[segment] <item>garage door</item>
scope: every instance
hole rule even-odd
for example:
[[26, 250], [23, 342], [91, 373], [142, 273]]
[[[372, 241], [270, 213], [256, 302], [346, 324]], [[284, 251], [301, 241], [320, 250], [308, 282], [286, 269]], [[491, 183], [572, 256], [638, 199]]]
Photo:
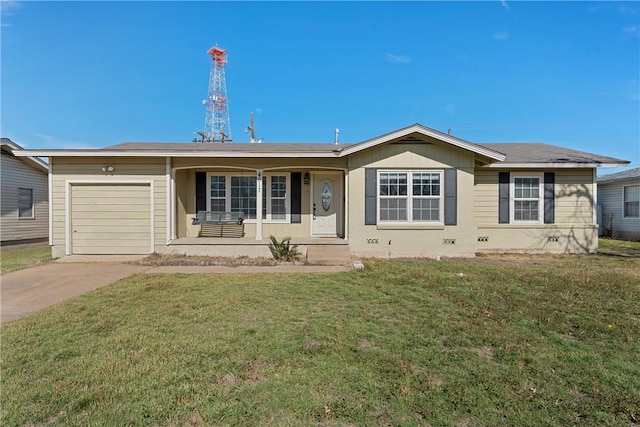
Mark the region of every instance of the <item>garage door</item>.
[[149, 184], [135, 184], [99, 185], [73, 184], [71, 188], [71, 220], [70, 225], [71, 237], [71, 253], [76, 254], [147, 254], [151, 252], [151, 193]]

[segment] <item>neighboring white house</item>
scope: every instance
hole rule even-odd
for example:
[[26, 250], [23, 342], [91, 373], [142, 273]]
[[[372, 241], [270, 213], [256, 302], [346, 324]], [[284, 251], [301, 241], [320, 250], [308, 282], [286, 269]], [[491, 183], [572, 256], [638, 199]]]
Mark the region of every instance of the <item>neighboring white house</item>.
[[630, 240], [640, 240], [640, 167], [630, 170], [598, 177], [598, 204], [601, 217], [600, 224], [600, 235]]
[[48, 240], [49, 232], [48, 172], [48, 165], [36, 156], [16, 157], [13, 151], [21, 151], [22, 147], [7, 138], [2, 138], [1, 143], [0, 172], [1, 185], [0, 202], [1, 210], [0, 233], [2, 246], [14, 244], [44, 242]]
[[[477, 144], [416, 124], [355, 144], [264, 143], [260, 144], [126, 143], [100, 149], [25, 150], [15, 155], [48, 157], [51, 171], [51, 244], [53, 257], [77, 254], [131, 254], [168, 253], [269, 256], [267, 236], [290, 237], [296, 245], [345, 245], [354, 256], [383, 257], [473, 256], [477, 252], [593, 252], [597, 251], [596, 168], [626, 166], [627, 161], [545, 144]], [[241, 214], [244, 220], [236, 238], [211, 237], [193, 217], [202, 212]]]

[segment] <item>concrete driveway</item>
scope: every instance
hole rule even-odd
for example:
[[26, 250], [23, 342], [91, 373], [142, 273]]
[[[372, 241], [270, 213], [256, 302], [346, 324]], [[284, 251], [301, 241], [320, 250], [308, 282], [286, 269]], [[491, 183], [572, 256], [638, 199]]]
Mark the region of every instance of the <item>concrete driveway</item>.
[[3, 274], [0, 279], [0, 320], [4, 322], [22, 317], [63, 301], [102, 287], [136, 273], [143, 272], [150, 274], [172, 274], [176, 273], [197, 274], [262, 273], [336, 273], [350, 270], [350, 267], [340, 266], [308, 265], [244, 266], [235, 267], [219, 266], [166, 266], [154, 267], [132, 264], [127, 262], [139, 260], [146, 256], [115, 256], [73, 255], [58, 259], [54, 263]]
[[0, 316], [1, 322], [9, 321], [35, 312], [44, 308], [93, 290], [107, 285], [136, 273], [144, 271], [147, 267], [132, 264], [108, 262], [84, 263], [54, 262], [54, 263], [3, 274], [0, 279], [0, 301], [1, 311]]

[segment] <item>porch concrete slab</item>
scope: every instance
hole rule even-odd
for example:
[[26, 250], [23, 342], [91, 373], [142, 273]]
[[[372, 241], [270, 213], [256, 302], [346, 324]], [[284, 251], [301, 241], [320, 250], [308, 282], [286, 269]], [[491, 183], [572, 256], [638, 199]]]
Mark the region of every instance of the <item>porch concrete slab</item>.
[[21, 270], [3, 274], [0, 280], [0, 321], [5, 322], [22, 317], [63, 301], [102, 287], [136, 273], [142, 272], [149, 267], [113, 262], [73, 263], [57, 262], [50, 264]]
[[246, 273], [266, 273], [270, 274], [279, 273], [337, 273], [351, 270], [351, 267], [336, 265], [277, 265], [273, 266], [239, 266], [235, 267], [225, 266], [167, 266], [153, 267], [145, 270], [145, 274], [156, 274], [154, 273], [167, 274], [181, 273], [186, 274], [205, 274], [218, 273], [223, 274]]

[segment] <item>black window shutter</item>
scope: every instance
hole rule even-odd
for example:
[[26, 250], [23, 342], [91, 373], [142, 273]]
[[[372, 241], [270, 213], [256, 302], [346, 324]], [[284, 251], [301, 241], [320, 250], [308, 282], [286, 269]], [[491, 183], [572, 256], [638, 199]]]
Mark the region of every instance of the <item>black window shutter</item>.
[[300, 172], [292, 172], [291, 175], [291, 223], [301, 223], [301, 208], [302, 202], [301, 198], [302, 190], [302, 181]]
[[457, 225], [457, 169], [453, 168], [446, 168], [444, 175], [444, 193], [445, 197], [444, 206], [444, 225]]
[[510, 211], [509, 194], [510, 176], [509, 172], [500, 172], [499, 175], [499, 223], [504, 224], [508, 224], [510, 221], [509, 209]]
[[377, 169], [373, 168], [365, 168], [365, 225], [376, 225], [377, 221]]
[[551, 172], [544, 172], [544, 224], [553, 224], [555, 221], [555, 199], [554, 195], [555, 179], [555, 173]]
[[196, 213], [199, 211], [206, 211], [207, 207], [206, 199], [207, 197], [206, 172], [195, 172], [195, 176], [196, 208]]

